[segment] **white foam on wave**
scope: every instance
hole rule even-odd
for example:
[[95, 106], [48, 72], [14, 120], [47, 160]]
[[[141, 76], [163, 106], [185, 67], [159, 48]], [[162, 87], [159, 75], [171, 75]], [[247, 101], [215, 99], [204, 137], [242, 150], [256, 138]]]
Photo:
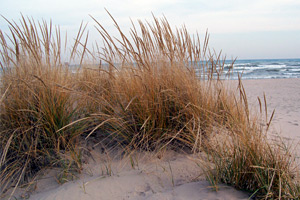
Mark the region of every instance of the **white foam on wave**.
[[288, 70], [288, 71], [297, 72], [299, 72], [300, 74], [300, 68], [291, 68], [289, 69]]

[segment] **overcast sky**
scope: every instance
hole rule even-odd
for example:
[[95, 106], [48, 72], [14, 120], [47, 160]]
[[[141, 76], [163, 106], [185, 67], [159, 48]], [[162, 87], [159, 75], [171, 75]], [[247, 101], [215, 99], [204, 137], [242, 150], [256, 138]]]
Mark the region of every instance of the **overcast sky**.
[[[227, 58], [238, 57], [238, 59], [273, 58], [300, 58], [300, 0], [147, 0], [64, 0], [0, 0], [1, 4], [0, 10], [0, 14], [8, 19], [17, 21], [20, 17], [20, 13], [26, 16], [30, 16], [37, 20], [43, 19], [47, 20], [52, 19], [54, 24], [60, 25], [62, 31], [67, 30], [69, 34], [75, 33], [82, 21], [89, 23], [88, 28], [90, 30], [92, 40], [97, 40], [97, 35], [93, 26], [95, 22], [88, 16], [91, 15], [94, 17], [109, 30], [113, 31], [113, 25], [104, 8], [108, 9], [124, 30], [128, 30], [130, 23], [130, 18], [134, 20], [139, 19], [151, 21], [151, 12], [157, 17], [165, 16], [173, 27], [179, 27], [185, 24], [191, 34], [198, 32], [203, 35], [207, 28], [210, 34], [210, 47], [218, 51], [222, 49]], [[2, 31], [7, 31], [7, 23], [1, 17], [0, 22], [0, 27]]]

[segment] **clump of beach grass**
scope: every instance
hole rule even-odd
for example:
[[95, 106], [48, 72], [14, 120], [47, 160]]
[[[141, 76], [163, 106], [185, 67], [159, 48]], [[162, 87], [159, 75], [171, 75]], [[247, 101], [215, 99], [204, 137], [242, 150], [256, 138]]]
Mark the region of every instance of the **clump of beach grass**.
[[104, 42], [104, 47], [99, 53], [103, 61], [107, 63], [107, 75], [109, 79], [98, 100], [93, 100], [100, 103], [102, 109], [89, 118], [95, 123], [95, 128], [88, 136], [92, 135], [98, 129], [101, 134], [108, 131], [108, 137], [130, 148], [140, 148], [150, 150], [165, 148], [166, 146], [185, 147], [197, 152], [205, 136], [209, 134], [215, 123], [224, 124], [231, 112], [238, 112], [233, 106], [229, 106], [235, 99], [228, 97], [227, 91], [220, 79], [224, 66], [219, 54], [211, 54], [207, 49], [208, 35], [204, 39], [203, 45], [201, 45], [199, 35], [191, 38], [185, 27], [173, 31], [165, 18], [161, 20], [154, 17], [154, 24], [139, 22], [138, 27], [133, 24], [129, 37], [125, 36], [116, 21], [112, 18], [120, 35], [119, 39], [112, 37], [98, 21], [96, 27]]
[[64, 174], [60, 177], [65, 177], [67, 172], [74, 168], [78, 171], [80, 168], [80, 156], [77, 150], [78, 136], [81, 132], [82, 128], [79, 126], [73, 126], [68, 128], [63, 131], [58, 131], [63, 127], [69, 124], [75, 119], [78, 108], [75, 104], [74, 98], [76, 94], [72, 92], [73, 82], [73, 76], [68, 67], [62, 64], [61, 57], [61, 50], [62, 52], [60, 31], [58, 27], [54, 28], [51, 23], [35, 23], [35, 21], [28, 18], [22, 17], [19, 24], [8, 21], [11, 34], [6, 36], [0, 31], [1, 57], [1, 86], [0, 125], [1, 129], [0, 136], [0, 171], [1, 191], [5, 191], [11, 186], [17, 186], [32, 177], [40, 170], [48, 166], [58, 166], [63, 168]]
[[[237, 121], [231, 125], [227, 124], [227, 131], [221, 134], [217, 134], [212, 137], [210, 142], [206, 143], [202, 148], [206, 154], [210, 164], [203, 164], [202, 167], [204, 170], [207, 180], [211, 183], [215, 190], [218, 190], [218, 183], [224, 183], [233, 186], [238, 189], [243, 190], [250, 193], [252, 198], [257, 199], [299, 199], [300, 191], [299, 169], [296, 162], [294, 153], [291, 147], [282, 140], [279, 136], [272, 139], [267, 134], [271, 122], [274, 115], [274, 110], [269, 119], [267, 113], [266, 97], [264, 95], [264, 103], [265, 111], [263, 110], [261, 101], [259, 98], [260, 112], [260, 116], [263, 116], [263, 112], [266, 115], [264, 120], [260, 117], [249, 116], [249, 121], [241, 123]], [[246, 100], [246, 94], [243, 88], [239, 88], [245, 102]], [[244, 109], [248, 110], [248, 106], [246, 102]], [[242, 86], [240, 81], [240, 87]]]

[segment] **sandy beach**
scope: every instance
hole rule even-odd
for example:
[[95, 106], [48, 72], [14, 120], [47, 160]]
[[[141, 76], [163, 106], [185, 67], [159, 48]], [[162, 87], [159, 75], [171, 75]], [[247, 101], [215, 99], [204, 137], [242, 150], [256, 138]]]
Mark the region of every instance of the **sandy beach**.
[[257, 97], [263, 98], [263, 94], [265, 93], [267, 101], [268, 109], [270, 115], [275, 108], [275, 115], [272, 124], [274, 130], [284, 137], [292, 139], [295, 142], [300, 140], [300, 102], [299, 104], [300, 96], [300, 79], [262, 79], [260, 80], [247, 80], [243, 81], [245, 89], [247, 92], [250, 104], [253, 106], [258, 105]]
[[[129, 155], [123, 156], [115, 152], [106, 152], [98, 145], [93, 149], [89, 149], [89, 153], [84, 156], [84, 161], [83, 170], [81, 174], [77, 174], [73, 181], [70, 181], [61, 185], [57, 183], [56, 175], [54, 170], [47, 170], [42, 173], [45, 175], [40, 175], [28, 191], [24, 193], [24, 188], [17, 191], [15, 197], [20, 198], [20, 193], [24, 197], [34, 200], [41, 199], [49, 200], [68, 199], [80, 199], [84, 200], [97, 199], [105, 199], [109, 200], [116, 199], [195, 199], [249, 199], [249, 194], [225, 185], [220, 184], [218, 192], [214, 191], [206, 180], [200, 167], [201, 163], [199, 159], [198, 155], [188, 155], [178, 152], [169, 151], [156, 156], [153, 153], [135, 152]], [[269, 114], [275, 109], [275, 115], [272, 126], [272, 133], [276, 133], [294, 143], [297, 143], [300, 139], [299, 131], [300, 119], [300, 79], [264, 79], [262, 80], [246, 80], [243, 82], [247, 93], [250, 105], [255, 108], [258, 104], [257, 97], [263, 98], [263, 94], [266, 94], [268, 105]]]

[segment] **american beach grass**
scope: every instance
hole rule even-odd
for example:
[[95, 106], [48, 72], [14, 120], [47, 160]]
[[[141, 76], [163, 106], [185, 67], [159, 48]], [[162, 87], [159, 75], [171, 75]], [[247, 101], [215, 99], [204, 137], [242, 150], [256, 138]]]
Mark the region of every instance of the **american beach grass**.
[[[298, 170], [289, 149], [281, 142], [273, 142], [267, 139], [267, 132], [274, 113], [268, 116], [266, 98], [260, 102], [261, 117], [265, 115], [265, 120], [250, 113], [246, 93], [240, 78], [237, 90], [231, 90], [223, 79], [228, 72], [224, 72], [224, 61], [221, 56], [208, 48], [208, 33], [202, 42], [198, 34], [191, 36], [185, 27], [178, 29], [172, 29], [166, 18], [159, 19], [153, 16], [153, 22], [143, 22], [133, 23], [129, 34], [124, 33], [113, 17], [108, 12], [119, 34], [118, 38], [113, 36], [94, 18], [99, 35], [99, 40], [103, 41], [95, 54], [87, 48], [88, 35], [85, 35], [86, 26], [81, 25], [69, 55], [68, 61], [76, 61], [81, 64], [74, 73], [62, 58], [68, 45], [62, 44], [60, 30], [50, 23], [38, 22], [22, 16], [19, 24], [7, 20], [11, 33], [6, 35], [0, 31], [1, 68], [0, 143], [0, 167], [1, 193], [29, 182], [41, 170], [47, 167], [57, 167], [61, 169], [58, 180], [62, 183], [71, 178], [73, 173], [81, 173], [81, 141], [94, 137], [109, 147], [119, 146], [127, 150], [161, 151], [167, 148], [184, 149], [189, 153], [204, 152], [211, 163], [200, 165], [208, 180], [217, 190], [217, 183], [222, 182], [251, 193], [253, 198], [272, 199], [298, 199], [300, 194], [300, 187], [297, 177]], [[98, 65], [87, 65], [89, 61], [97, 61]]]

